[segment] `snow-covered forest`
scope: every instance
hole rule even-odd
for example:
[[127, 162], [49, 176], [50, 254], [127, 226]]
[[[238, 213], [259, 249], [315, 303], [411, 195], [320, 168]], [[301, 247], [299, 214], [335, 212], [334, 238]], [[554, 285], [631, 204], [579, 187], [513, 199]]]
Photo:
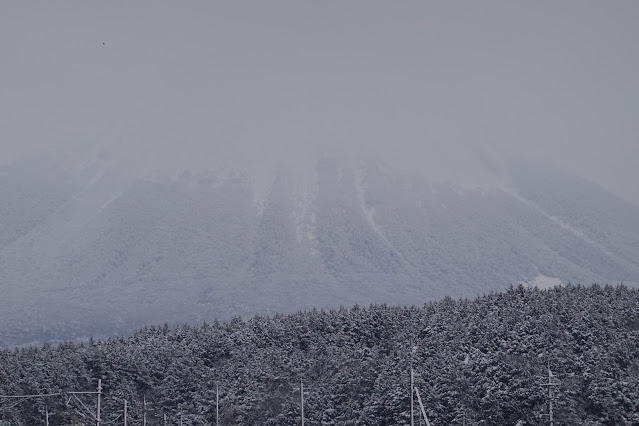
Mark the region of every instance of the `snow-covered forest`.
[[[549, 366], [558, 384], [554, 390], [554, 424], [639, 425], [639, 291], [621, 286], [568, 286], [545, 290], [519, 286], [502, 293], [490, 294], [474, 300], [455, 300], [448, 298], [419, 307], [395, 307], [380, 305], [330, 311], [311, 311], [271, 317], [236, 318], [227, 323], [215, 322], [198, 327], [166, 325], [142, 329], [127, 338], [7, 349], [0, 352], [0, 395], [62, 394], [21, 400], [1, 398], [0, 419], [5, 424], [25, 425], [44, 424], [47, 411], [51, 425], [92, 424], [89, 417], [81, 418], [82, 409], [71, 391], [95, 392], [98, 378], [102, 378], [102, 420], [122, 423], [123, 401], [127, 399], [129, 424], [141, 424], [145, 411], [148, 424], [176, 424], [204, 424], [216, 424], [216, 396], [219, 400], [219, 420], [221, 425], [292, 425], [301, 423], [300, 380], [304, 389], [304, 419], [306, 425], [335, 424], [389, 425], [408, 424], [410, 404], [409, 382], [411, 362], [415, 372], [415, 382], [432, 425], [546, 425], [548, 391], [543, 385]], [[87, 394], [77, 397], [89, 408], [95, 409], [95, 395]]]
[[[541, 275], [565, 282], [608, 282], [639, 286], [639, 209], [580, 177], [526, 160], [503, 160], [507, 183], [485, 188], [462, 187], [457, 183], [432, 181], [417, 172], [398, 170], [380, 160], [352, 159], [337, 156], [320, 158], [303, 171], [276, 168], [261, 190], [256, 177], [233, 169], [128, 178], [107, 160], [112, 153], [108, 149], [89, 148], [72, 156], [68, 152], [26, 161], [0, 170], [0, 347], [34, 342], [128, 335], [147, 324], [168, 323], [197, 325], [213, 317], [226, 322], [234, 316], [272, 315], [279, 312], [374, 304], [417, 305], [444, 297], [469, 298], [507, 288], [510, 283], [533, 280]], [[68, 168], [58, 165], [69, 161], [68, 156], [81, 165]], [[96, 181], [89, 189], [85, 181]]]

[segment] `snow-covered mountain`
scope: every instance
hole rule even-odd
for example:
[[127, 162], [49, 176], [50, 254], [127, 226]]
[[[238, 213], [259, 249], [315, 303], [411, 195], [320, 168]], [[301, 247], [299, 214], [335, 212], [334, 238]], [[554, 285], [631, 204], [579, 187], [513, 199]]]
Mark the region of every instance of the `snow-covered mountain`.
[[126, 333], [147, 323], [176, 322], [198, 323], [240, 315], [368, 303], [417, 304], [443, 296], [470, 297], [541, 276], [566, 282], [639, 283], [639, 209], [587, 181], [542, 165], [518, 159], [494, 163], [482, 156], [485, 172], [495, 177], [494, 183], [478, 185], [435, 179], [377, 161], [322, 155], [303, 171], [283, 165], [261, 176], [228, 168], [162, 173], [135, 170], [113, 159], [109, 151], [87, 149], [26, 159], [0, 169], [0, 344], [15, 344], [29, 341]]

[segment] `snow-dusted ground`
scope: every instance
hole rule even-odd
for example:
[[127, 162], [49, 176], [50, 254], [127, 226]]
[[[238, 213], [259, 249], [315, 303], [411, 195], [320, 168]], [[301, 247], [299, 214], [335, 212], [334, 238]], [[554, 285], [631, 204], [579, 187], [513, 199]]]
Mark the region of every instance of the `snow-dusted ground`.
[[522, 281], [520, 283], [527, 286], [531, 287], [535, 287], [541, 289], [546, 289], [553, 288], [557, 286], [561, 286], [565, 284], [558, 278], [548, 277], [544, 275], [537, 275], [534, 279], [530, 280]]
[[135, 328], [145, 323], [199, 321], [304, 308], [376, 303], [417, 304], [443, 296], [470, 297], [523, 281], [542, 288], [568, 282], [639, 283], [639, 210], [587, 182], [530, 164], [513, 162], [503, 183], [479, 187], [426, 178], [423, 174], [394, 168], [380, 161], [324, 156], [311, 165], [287, 164], [255, 173], [228, 168], [139, 173], [125, 172], [109, 152], [89, 151], [88, 156], [61, 164], [48, 158], [38, 158], [1, 170], [0, 274], [0, 319], [4, 325], [0, 340], [18, 342], [49, 335], [64, 336]]

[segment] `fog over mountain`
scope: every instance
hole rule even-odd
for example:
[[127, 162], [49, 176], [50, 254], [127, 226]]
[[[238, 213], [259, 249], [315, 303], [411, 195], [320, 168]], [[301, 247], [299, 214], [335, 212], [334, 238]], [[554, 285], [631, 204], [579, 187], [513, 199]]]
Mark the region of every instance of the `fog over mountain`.
[[399, 5], [381, 1], [351, 2], [338, 5], [297, 3], [289, 1], [237, 3], [111, 2], [96, 4], [71, 1], [31, 5], [17, 1], [5, 6], [0, 17], [0, 52], [4, 61], [0, 75], [0, 165], [49, 148], [89, 142], [124, 144], [132, 150], [137, 167], [145, 167], [148, 158], [166, 152], [173, 162], [203, 163], [217, 157], [238, 159], [257, 168], [265, 158], [295, 156], [330, 147], [367, 152], [373, 150], [406, 162], [420, 163], [427, 152], [460, 145], [498, 148], [540, 160], [591, 180], [639, 206], [636, 170], [639, 98], [636, 18], [639, 6], [634, 2], [606, 3], [574, 0], [557, 3], [505, 4], [500, 1], [448, 3], [405, 2]]
[[373, 1], [340, 3], [238, 2], [195, 3], [110, 1], [97, 4], [69, 1], [31, 5], [23, 2], [6, 5], [0, 15], [0, 319], [0, 340], [6, 344], [127, 332], [145, 323], [199, 321], [243, 315], [374, 302], [412, 304], [444, 296], [469, 297], [520, 282], [639, 282], [639, 193], [637, 183], [639, 84], [637, 3], [573, 1], [529, 4]]
[[378, 159], [325, 154], [299, 168], [285, 162], [257, 176], [248, 171], [231, 167], [208, 170], [176, 169], [174, 174], [153, 172], [138, 175], [115, 160], [117, 148], [87, 146], [81, 149], [35, 157], [2, 169], [3, 222], [0, 231], [3, 343], [129, 332], [145, 324], [208, 321], [248, 315], [374, 303], [419, 304], [446, 296], [469, 297], [506, 288], [510, 284], [551, 276], [564, 282], [639, 283], [639, 209], [589, 182], [553, 168], [525, 160], [473, 154], [476, 177], [483, 167], [483, 179], [475, 182], [434, 178]]

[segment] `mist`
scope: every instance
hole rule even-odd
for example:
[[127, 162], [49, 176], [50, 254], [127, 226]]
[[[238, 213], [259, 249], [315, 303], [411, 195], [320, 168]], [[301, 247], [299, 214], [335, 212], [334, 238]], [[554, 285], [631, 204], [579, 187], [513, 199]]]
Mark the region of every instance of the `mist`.
[[229, 165], [252, 170], [267, 169], [282, 162], [304, 168], [318, 156], [335, 153], [382, 158], [398, 166], [469, 180], [479, 177], [473, 166], [473, 153], [519, 155], [543, 161], [587, 178], [639, 206], [636, 170], [639, 98], [636, 18], [639, 8], [635, 2], [537, 2], [533, 3], [475, 2], [364, 2], [302, 4], [294, 2], [211, 3], [123, 2], [77, 3], [5, 4], [0, 21], [0, 54], [4, 61], [0, 71], [0, 165], [46, 150], [74, 149], [86, 143], [109, 147], [115, 158], [139, 170], [170, 168], [212, 168]]

